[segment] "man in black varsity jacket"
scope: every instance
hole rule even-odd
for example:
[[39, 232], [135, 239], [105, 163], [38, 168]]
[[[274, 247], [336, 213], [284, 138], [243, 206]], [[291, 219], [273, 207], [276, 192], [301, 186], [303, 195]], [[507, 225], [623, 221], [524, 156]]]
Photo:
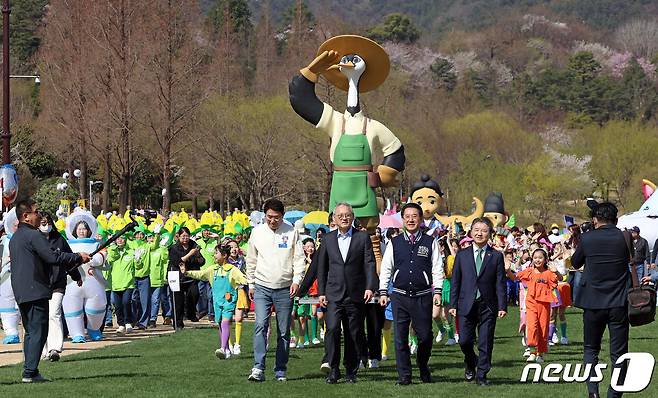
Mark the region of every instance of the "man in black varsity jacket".
[[422, 383], [431, 383], [432, 379], [428, 364], [431, 352], [433, 338], [432, 325], [432, 305], [441, 304], [441, 289], [444, 277], [442, 257], [435, 239], [421, 232], [419, 228], [422, 221], [423, 210], [417, 203], [407, 203], [402, 210], [402, 216], [405, 227], [404, 233], [392, 239], [387, 245], [383, 259], [380, 276], [380, 304], [385, 307], [388, 303], [388, 288], [390, 280], [393, 286], [391, 297], [395, 335], [396, 365], [398, 372], [398, 385], [411, 385], [411, 364], [408, 338], [410, 322], [413, 327], [418, 339], [417, 363]]

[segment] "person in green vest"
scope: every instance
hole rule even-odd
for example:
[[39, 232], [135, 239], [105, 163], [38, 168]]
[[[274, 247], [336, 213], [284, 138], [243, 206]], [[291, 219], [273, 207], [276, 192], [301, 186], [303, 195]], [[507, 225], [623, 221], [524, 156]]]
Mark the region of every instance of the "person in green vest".
[[[209, 225], [202, 225], [201, 236], [195, 240], [201, 250], [201, 254], [205, 260], [205, 264], [201, 268], [201, 270], [213, 266], [214, 262], [214, 253], [218, 243], [218, 239], [219, 235], [213, 231]], [[198, 280], [199, 299], [197, 306], [198, 318], [200, 319], [207, 314], [210, 322], [215, 322], [212, 292], [211, 286], [209, 282], [204, 280]]]
[[144, 330], [147, 328], [150, 316], [151, 291], [149, 262], [145, 261], [146, 257], [145, 255], [148, 244], [145, 238], [147, 230], [146, 226], [140, 222], [136, 228], [132, 239], [127, 240], [129, 248], [133, 250], [135, 268], [134, 281], [135, 287], [132, 294], [132, 310], [137, 329]]
[[156, 323], [159, 310], [162, 302], [164, 324], [171, 324], [171, 308], [166, 288], [167, 280], [168, 250], [166, 243], [161, 245], [160, 236], [161, 225], [156, 225], [153, 232], [147, 230], [146, 235], [147, 244], [145, 246], [144, 261], [149, 270], [149, 277], [151, 290], [150, 305], [150, 311], [148, 327], [156, 327]]
[[[399, 187], [398, 174], [404, 169], [405, 161], [404, 147], [398, 138], [383, 124], [364, 115], [359, 102], [359, 94], [375, 89], [386, 80], [390, 67], [390, 60], [385, 50], [377, 43], [364, 37], [352, 35], [343, 35], [330, 38], [321, 45], [315, 59], [296, 76], [292, 80], [289, 86], [289, 98], [294, 111], [317, 128], [326, 132], [331, 137], [330, 157], [333, 167], [333, 174], [328, 211], [332, 212], [337, 203], [350, 203], [361, 225], [367, 229], [370, 236], [378, 267], [381, 262], [381, 242], [375, 233], [379, 218], [375, 189], [379, 187]], [[334, 110], [329, 104], [321, 102], [315, 93], [315, 86], [321, 74], [332, 84], [348, 93], [346, 110], [342, 112]], [[373, 163], [376, 158], [383, 158], [381, 164], [374, 169]]]
[[107, 260], [111, 265], [110, 275], [112, 291], [112, 302], [114, 306], [118, 325], [117, 334], [131, 333], [133, 329], [132, 325], [133, 317], [131, 305], [132, 294], [135, 286], [134, 282], [135, 266], [134, 251], [127, 246], [125, 237], [121, 236], [108, 249], [108, 256]]

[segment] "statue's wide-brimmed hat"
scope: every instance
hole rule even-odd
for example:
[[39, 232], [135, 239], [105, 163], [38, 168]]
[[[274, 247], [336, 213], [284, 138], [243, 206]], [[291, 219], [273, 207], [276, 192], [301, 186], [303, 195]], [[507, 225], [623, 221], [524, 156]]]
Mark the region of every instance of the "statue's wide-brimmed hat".
[[[367, 92], [373, 90], [382, 84], [386, 79], [390, 70], [390, 60], [388, 54], [379, 44], [372, 40], [358, 35], [341, 35], [330, 38], [321, 45], [318, 51], [318, 55], [325, 51], [337, 51], [340, 57], [350, 54], [356, 54], [363, 58], [366, 64], [366, 69], [359, 81], [359, 92]], [[335, 86], [344, 91], [348, 91], [348, 81], [346, 76], [337, 69], [332, 69], [322, 74]]]

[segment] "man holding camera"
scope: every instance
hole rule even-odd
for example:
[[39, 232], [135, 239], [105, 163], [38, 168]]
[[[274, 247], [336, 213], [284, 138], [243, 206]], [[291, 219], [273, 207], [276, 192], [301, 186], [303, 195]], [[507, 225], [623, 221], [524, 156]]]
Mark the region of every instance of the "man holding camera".
[[[629, 324], [627, 302], [628, 290], [632, 284], [628, 265], [631, 254], [622, 232], [616, 227], [618, 210], [614, 204], [606, 202], [600, 204], [593, 201], [587, 201], [594, 229], [582, 235], [581, 241], [572, 257], [572, 264], [575, 270], [585, 266], [582, 276], [578, 284], [578, 295], [575, 296], [574, 305], [583, 309], [584, 364], [592, 364], [592, 372], [598, 361], [603, 333], [608, 327], [610, 339], [610, 362], [614, 364], [620, 356], [628, 352]], [[599, 398], [598, 383], [587, 381], [589, 398]], [[607, 397], [620, 397], [622, 394], [610, 388]], [[626, 370], [624, 365], [612, 365], [621, 368], [623, 375]]]

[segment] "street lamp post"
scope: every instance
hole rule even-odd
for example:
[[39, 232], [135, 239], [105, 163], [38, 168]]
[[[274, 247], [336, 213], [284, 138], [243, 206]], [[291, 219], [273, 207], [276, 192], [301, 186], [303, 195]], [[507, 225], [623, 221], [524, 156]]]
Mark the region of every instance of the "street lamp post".
[[97, 184], [103, 184], [103, 182], [101, 181], [89, 181], [89, 210], [92, 214], [93, 212], [93, 201], [92, 203], [93, 198], [93, 194], [92, 187]]
[[10, 10], [9, 0], [5, 0], [2, 8], [3, 18], [3, 123], [2, 127], [3, 131], [1, 136], [2, 140], [2, 154], [3, 164], [11, 164], [10, 151], [10, 141], [11, 137], [10, 128], [10, 119], [9, 115], [10, 109], [10, 104], [9, 102], [10, 96], [9, 75], [10, 77], [9, 58], [9, 21], [11, 9]]

